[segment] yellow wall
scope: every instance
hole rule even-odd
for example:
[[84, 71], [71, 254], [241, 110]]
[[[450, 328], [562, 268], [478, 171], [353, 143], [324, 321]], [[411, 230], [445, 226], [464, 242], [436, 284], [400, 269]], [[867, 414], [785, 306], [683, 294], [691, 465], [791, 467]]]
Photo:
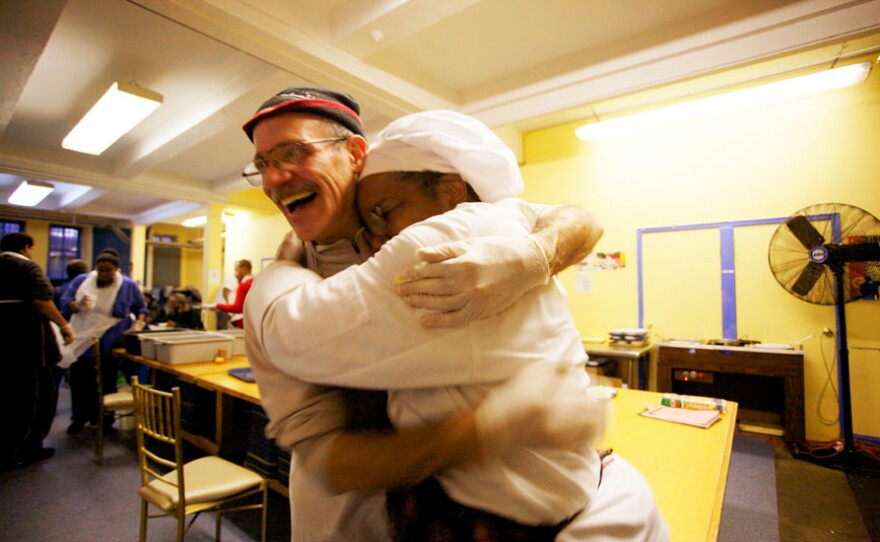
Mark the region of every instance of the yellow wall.
[[228, 221], [226, 227], [224, 277], [234, 273], [234, 264], [236, 260], [246, 259], [250, 260], [253, 266], [254, 275], [259, 273], [265, 260], [273, 257], [282, 238], [291, 228], [277, 210], [273, 207], [271, 211], [261, 212], [253, 210], [233, 209], [233, 218]]
[[[586, 142], [575, 139], [573, 124], [527, 133], [524, 139], [525, 199], [549, 203], [571, 203], [595, 211], [606, 229], [597, 251], [625, 251], [628, 266], [621, 271], [593, 272], [593, 293], [574, 293], [573, 270], [561, 275], [570, 295], [570, 306], [583, 336], [604, 337], [610, 329], [638, 325], [638, 299], [636, 245], [636, 229], [784, 217], [815, 203], [846, 202], [880, 217], [880, 151], [880, 70], [875, 69], [865, 84], [733, 114]], [[835, 350], [834, 341], [822, 337], [823, 326], [835, 329], [834, 307], [811, 305], [792, 296], [776, 283], [767, 263], [767, 247], [776, 225], [735, 228], [738, 334], [767, 342], [794, 342], [812, 333], [805, 346], [807, 438], [818, 440], [837, 439], [837, 399], [827, 385]], [[722, 337], [718, 231], [690, 231], [644, 235], [645, 323], [652, 322], [655, 338], [689, 337], [716, 338]], [[854, 433], [880, 437], [880, 350], [880, 302], [859, 301], [847, 305], [853, 396]]]
[[48, 258], [49, 240], [49, 222], [41, 220], [29, 219], [25, 221], [25, 233], [31, 236], [34, 240], [34, 244], [32, 258], [45, 272]]

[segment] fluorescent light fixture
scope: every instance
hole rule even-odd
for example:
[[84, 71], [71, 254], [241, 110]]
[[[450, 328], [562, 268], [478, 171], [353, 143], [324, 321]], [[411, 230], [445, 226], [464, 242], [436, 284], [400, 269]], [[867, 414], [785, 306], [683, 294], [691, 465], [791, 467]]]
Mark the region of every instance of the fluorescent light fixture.
[[117, 140], [128, 132], [161, 105], [163, 98], [160, 94], [123, 82], [114, 82], [101, 98], [64, 139], [62, 143], [63, 148], [89, 154], [99, 155]]
[[36, 205], [48, 196], [53, 190], [54, 186], [50, 184], [34, 181], [23, 181], [13, 193], [8, 197], [8, 202], [15, 205], [26, 206], [31, 207]]
[[[195, 227], [204, 226], [207, 222], [207, 216], [203, 215], [183, 220], [181, 224], [186, 227]], [[224, 211], [221, 215], [221, 220], [224, 225], [235, 216], [231, 213]]]
[[203, 215], [202, 216], [198, 216], [183, 220], [181, 224], [186, 227], [196, 227], [205, 225], [207, 222], [207, 216]]
[[676, 122], [736, 111], [759, 105], [767, 104], [853, 85], [865, 81], [871, 69], [871, 61], [851, 65], [745, 89], [708, 97], [618, 118], [587, 124], [576, 129], [576, 135], [583, 140], [597, 139], [634, 130], [665, 125]]

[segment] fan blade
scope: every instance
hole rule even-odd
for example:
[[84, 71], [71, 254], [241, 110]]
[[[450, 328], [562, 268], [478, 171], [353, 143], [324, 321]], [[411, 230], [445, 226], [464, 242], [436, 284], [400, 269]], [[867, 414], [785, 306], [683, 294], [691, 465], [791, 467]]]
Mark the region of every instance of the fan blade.
[[824, 269], [823, 265], [812, 261], [804, 268], [797, 280], [791, 288], [792, 292], [805, 297], [810, 291], [821, 276], [822, 276]]
[[805, 248], [810, 249], [818, 246], [822, 246], [825, 242], [824, 238], [816, 229], [805, 216], [799, 215], [787, 219], [786, 224], [792, 233], [801, 243]]

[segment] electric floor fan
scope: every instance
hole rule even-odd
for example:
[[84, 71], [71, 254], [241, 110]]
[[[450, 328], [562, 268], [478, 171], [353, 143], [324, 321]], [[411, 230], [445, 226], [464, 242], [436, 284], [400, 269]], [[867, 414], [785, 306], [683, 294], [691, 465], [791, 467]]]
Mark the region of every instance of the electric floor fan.
[[847, 204], [829, 203], [809, 206], [792, 215], [779, 226], [771, 238], [769, 249], [769, 260], [771, 271], [780, 285], [793, 295], [810, 303], [835, 306], [837, 327], [838, 384], [840, 396], [840, 422], [844, 448], [832, 457], [804, 457], [810, 461], [831, 468], [859, 474], [880, 475], [880, 462], [854, 446], [851, 410], [850, 383], [845, 304], [860, 299], [877, 299], [880, 282], [880, 221], [864, 210]]

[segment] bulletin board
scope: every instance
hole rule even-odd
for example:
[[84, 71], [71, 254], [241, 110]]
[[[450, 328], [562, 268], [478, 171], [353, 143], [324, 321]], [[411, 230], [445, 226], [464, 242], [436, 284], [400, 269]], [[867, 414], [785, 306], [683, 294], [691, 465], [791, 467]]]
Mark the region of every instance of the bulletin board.
[[[682, 338], [736, 338], [741, 335], [738, 326], [736, 246], [736, 231], [741, 228], [764, 226], [773, 229], [787, 219], [783, 217], [757, 220], [723, 222], [639, 229], [637, 233], [637, 254], [638, 310], [639, 326], [644, 327], [649, 322], [663, 322], [661, 334], [672, 335]], [[761, 249], [766, 255], [766, 243]]]

